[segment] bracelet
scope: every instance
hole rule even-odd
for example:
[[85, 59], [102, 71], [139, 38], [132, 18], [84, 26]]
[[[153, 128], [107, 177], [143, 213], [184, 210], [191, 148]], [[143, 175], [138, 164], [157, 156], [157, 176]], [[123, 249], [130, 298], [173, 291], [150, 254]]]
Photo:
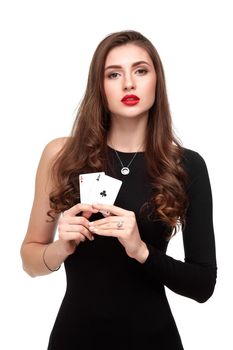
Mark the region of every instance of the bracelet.
[[54, 272], [59, 270], [61, 266], [61, 265], [56, 269], [51, 269], [47, 264], [45, 260], [45, 254], [47, 249], [51, 243], [49, 244], [45, 247], [45, 248], [43, 252], [43, 257], [42, 255], [44, 264], [46, 266], [49, 271]]

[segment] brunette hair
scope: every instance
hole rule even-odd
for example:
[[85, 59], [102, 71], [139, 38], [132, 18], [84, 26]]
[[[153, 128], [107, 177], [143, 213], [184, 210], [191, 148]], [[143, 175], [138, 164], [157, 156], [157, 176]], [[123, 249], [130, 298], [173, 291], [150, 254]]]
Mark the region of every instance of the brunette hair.
[[54, 188], [50, 196], [51, 210], [47, 213], [52, 219], [54, 214], [68, 209], [79, 201], [79, 191], [78, 174], [88, 172], [103, 171], [107, 163], [107, 135], [110, 125], [110, 119], [103, 83], [105, 61], [109, 51], [115, 47], [128, 44], [134, 44], [146, 50], [154, 64], [157, 79], [154, 103], [149, 112], [145, 153], [146, 164], [149, 173], [154, 194], [150, 201], [150, 206], [152, 205], [154, 216], [166, 225], [169, 233], [176, 232], [177, 227], [184, 224], [187, 204], [187, 197], [185, 187], [186, 172], [182, 164], [183, 148], [173, 133], [171, 117], [166, 89], [164, 71], [160, 58], [153, 44], [139, 32], [128, 30], [110, 34], [101, 41], [95, 51], [90, 66], [85, 95], [78, 109], [76, 118], [70, 136], [54, 162], [52, 169]]

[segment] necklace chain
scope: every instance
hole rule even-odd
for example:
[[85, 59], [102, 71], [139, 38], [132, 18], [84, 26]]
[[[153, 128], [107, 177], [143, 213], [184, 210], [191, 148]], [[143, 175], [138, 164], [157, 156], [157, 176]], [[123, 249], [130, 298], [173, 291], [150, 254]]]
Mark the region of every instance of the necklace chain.
[[134, 155], [130, 161], [127, 166], [123, 166], [125, 165], [123, 164], [117, 151], [114, 149], [116, 155], [122, 167], [121, 172], [124, 175], [128, 175], [130, 171], [129, 168], [129, 167], [135, 158], [138, 153], [138, 152], [142, 145], [141, 144], [137, 151]]
[[[129, 167], [133, 161], [136, 156], [138, 152], [136, 152], [133, 157], [128, 164], [127, 167]], [[122, 167], [124, 167], [124, 166], [121, 160], [117, 151], [115, 150], [114, 150], [120, 162]]]

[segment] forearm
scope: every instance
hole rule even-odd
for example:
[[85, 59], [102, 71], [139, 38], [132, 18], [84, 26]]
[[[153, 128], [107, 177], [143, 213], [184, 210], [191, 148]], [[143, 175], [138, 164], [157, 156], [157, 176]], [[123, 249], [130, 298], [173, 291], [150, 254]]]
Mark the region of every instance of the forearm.
[[216, 268], [214, 264], [208, 263], [202, 264], [195, 262], [188, 261], [184, 262], [174, 259], [147, 243], [149, 250], [149, 257], [143, 265], [145, 271], [153, 280], [158, 281], [176, 293], [193, 299], [201, 303], [207, 301], [213, 293], [216, 281]]
[[25, 271], [32, 277], [40, 276], [48, 274], [52, 272], [48, 269], [56, 270], [64, 261], [71, 253], [64, 245], [64, 243], [59, 240], [49, 244], [33, 243], [27, 243], [22, 246], [21, 251], [21, 255], [23, 263], [23, 267]]
[[135, 259], [140, 263], [143, 264], [146, 260], [149, 254], [149, 251], [145, 242], [142, 241], [141, 244], [140, 248], [138, 249], [136, 253], [132, 256], [131, 257]]

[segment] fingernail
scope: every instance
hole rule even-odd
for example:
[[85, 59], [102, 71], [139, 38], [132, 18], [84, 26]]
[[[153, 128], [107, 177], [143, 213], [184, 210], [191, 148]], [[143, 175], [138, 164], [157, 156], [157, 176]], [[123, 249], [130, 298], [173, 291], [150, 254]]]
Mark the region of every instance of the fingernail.
[[105, 217], [110, 215], [110, 212], [106, 211], [100, 211], [101, 214]]
[[91, 239], [92, 242], [94, 240], [94, 236], [92, 236]]

